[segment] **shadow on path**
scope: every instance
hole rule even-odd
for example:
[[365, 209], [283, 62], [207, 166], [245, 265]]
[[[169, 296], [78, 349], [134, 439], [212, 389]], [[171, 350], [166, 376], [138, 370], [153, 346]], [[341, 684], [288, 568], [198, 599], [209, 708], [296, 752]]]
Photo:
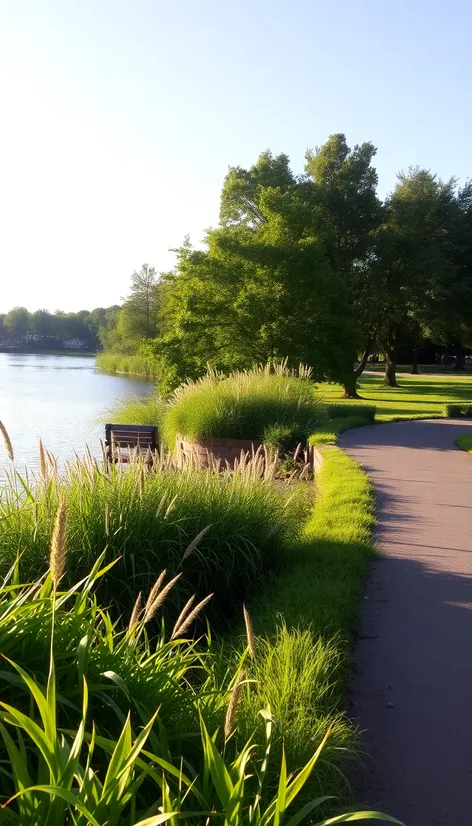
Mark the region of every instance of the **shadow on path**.
[[377, 532], [380, 555], [371, 568], [363, 605], [362, 628], [356, 647], [357, 671], [352, 680], [349, 695], [351, 715], [364, 732], [370, 754], [368, 775], [355, 784], [361, 801], [400, 817], [410, 826], [469, 826], [472, 822], [472, 702], [470, 696], [472, 674], [472, 457], [454, 448], [455, 438], [472, 427], [472, 421], [441, 420], [393, 423], [350, 431], [341, 438], [341, 446], [367, 469], [376, 487], [379, 522]]

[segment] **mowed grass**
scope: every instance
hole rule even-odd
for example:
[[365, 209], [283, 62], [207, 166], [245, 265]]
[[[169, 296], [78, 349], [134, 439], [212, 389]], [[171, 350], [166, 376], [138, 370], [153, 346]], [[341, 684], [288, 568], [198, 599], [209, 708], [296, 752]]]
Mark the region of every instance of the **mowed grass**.
[[[425, 375], [398, 377], [399, 388], [386, 388], [382, 386], [382, 376], [372, 375], [364, 375], [360, 378], [358, 391], [362, 400], [354, 400], [352, 404], [376, 405], [376, 421], [381, 422], [405, 419], [432, 418], [444, 417], [444, 404], [472, 402], [472, 375], [459, 376], [455, 374], [442, 376]], [[338, 385], [319, 385], [325, 402], [342, 401], [342, 388]], [[349, 405], [350, 401], [346, 399], [345, 404]]]

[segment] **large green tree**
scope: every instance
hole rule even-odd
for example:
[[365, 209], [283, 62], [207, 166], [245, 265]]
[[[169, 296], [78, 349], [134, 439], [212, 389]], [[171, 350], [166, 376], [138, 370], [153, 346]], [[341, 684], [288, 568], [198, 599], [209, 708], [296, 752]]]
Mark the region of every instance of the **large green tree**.
[[4, 321], [4, 325], [7, 331], [13, 336], [17, 338], [20, 338], [28, 333], [30, 329], [30, 325], [31, 321], [30, 314], [26, 308], [17, 306], [10, 310], [5, 317]]
[[143, 339], [149, 339], [155, 337], [157, 333], [158, 301], [158, 277], [155, 268], [146, 263], [141, 266], [140, 271], [134, 271], [131, 277], [131, 286], [130, 293], [123, 305], [123, 319], [124, 335], [129, 339], [139, 342]]
[[376, 237], [383, 218], [382, 205], [377, 195], [377, 172], [373, 165], [376, 149], [369, 141], [350, 149], [343, 134], [334, 134], [320, 147], [306, 153], [306, 171], [309, 181], [315, 185], [310, 195], [314, 200], [314, 213], [317, 236], [323, 241], [332, 269], [343, 282], [355, 320], [360, 354], [359, 363], [348, 374], [344, 382], [345, 397], [357, 397], [356, 383], [364, 368], [378, 328], [379, 295], [377, 273], [374, 263], [376, 252]]
[[385, 386], [396, 386], [396, 367], [399, 343], [406, 329], [415, 329], [426, 336], [438, 337], [439, 330], [451, 329], [457, 322], [462, 288], [455, 259], [460, 212], [455, 194], [455, 181], [443, 182], [427, 170], [416, 167], [398, 175], [398, 183], [386, 203], [387, 215], [385, 223], [379, 235], [378, 256], [376, 263], [378, 280], [381, 286], [382, 303], [380, 316], [379, 339], [386, 358]]
[[220, 369], [230, 369], [287, 357], [293, 366], [301, 362], [311, 364], [317, 378], [342, 378], [355, 355], [355, 338], [344, 285], [333, 271], [322, 243], [313, 233], [313, 205], [297, 187], [260, 187], [257, 192], [258, 220], [247, 225], [245, 212], [240, 223], [232, 222], [208, 233], [206, 251], [192, 250], [187, 243], [179, 252], [176, 271], [163, 277], [163, 334], [154, 344], [154, 352], [161, 365], [161, 373], [168, 387], [177, 384], [186, 377], [200, 375], [208, 364]]

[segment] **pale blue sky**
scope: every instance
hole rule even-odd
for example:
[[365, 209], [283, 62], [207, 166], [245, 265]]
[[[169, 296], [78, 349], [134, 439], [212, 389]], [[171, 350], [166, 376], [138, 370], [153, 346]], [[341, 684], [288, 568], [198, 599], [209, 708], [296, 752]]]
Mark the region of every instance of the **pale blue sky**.
[[0, 221], [0, 310], [16, 304], [71, 310], [111, 304], [127, 292], [131, 271], [146, 261], [162, 270], [174, 261], [167, 248], [179, 245], [187, 232], [198, 243], [205, 228], [217, 222], [220, 187], [228, 165], [250, 165], [265, 148], [289, 153], [294, 171], [302, 172], [305, 148], [322, 144], [332, 132], [345, 132], [350, 145], [370, 139], [378, 148], [379, 191], [383, 195], [394, 186], [396, 171], [418, 163], [446, 178], [454, 175], [463, 180], [472, 175], [472, 139], [471, 67], [472, 5], [464, 0], [271, 0], [199, 0], [0, 0]]

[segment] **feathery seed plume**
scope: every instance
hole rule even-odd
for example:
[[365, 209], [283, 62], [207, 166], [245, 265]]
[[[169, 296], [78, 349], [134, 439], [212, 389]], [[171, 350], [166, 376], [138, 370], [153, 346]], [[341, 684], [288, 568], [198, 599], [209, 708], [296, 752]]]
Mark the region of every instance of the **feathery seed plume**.
[[39, 465], [40, 475], [44, 480], [48, 474], [48, 462], [45, 449], [41, 439], [39, 441]]
[[191, 542], [186, 549], [182, 558], [182, 562], [189, 557], [198, 546], [203, 538], [213, 525], [211, 524], [203, 528]]
[[190, 614], [185, 618], [181, 624], [177, 622], [174, 628], [171, 638], [172, 640], [178, 636], [182, 636], [184, 632], [188, 629], [202, 609], [209, 601], [212, 598], [213, 594], [210, 594], [198, 604]]
[[65, 498], [62, 498], [59, 505], [53, 529], [50, 550], [50, 570], [54, 588], [58, 588], [57, 587], [65, 569], [66, 543], [67, 517]]
[[255, 658], [255, 637], [250, 616], [247, 610], [245, 605], [243, 605], [243, 614], [245, 623], [248, 646], [248, 649], [251, 657]]
[[155, 615], [157, 611], [163, 604], [168, 594], [182, 574], [181, 573], [176, 576], [162, 589], [153, 603], [149, 607], [146, 614], [145, 621], [146, 622], [150, 621]]
[[195, 601], [195, 595], [192, 595], [184, 606], [177, 619], [174, 625], [171, 638], [172, 639], [176, 634], [180, 625], [183, 623], [191, 609]]
[[245, 679], [245, 671], [242, 670], [232, 689], [226, 715], [225, 719], [224, 732], [225, 740], [229, 739], [232, 732], [233, 732], [237, 708], [238, 706], [241, 693], [242, 684]]
[[0, 420], [0, 433], [2, 436], [6, 452], [10, 461], [14, 462], [14, 454], [12, 444], [8, 433], [5, 427]]
[[128, 628], [128, 632], [131, 633], [133, 632], [139, 620], [139, 616], [141, 612], [141, 608], [142, 594], [140, 591], [135, 602], [131, 616]]
[[166, 569], [164, 569], [159, 576], [152, 588], [150, 592], [145, 606], [144, 613], [144, 621], [147, 622], [147, 616], [148, 612], [151, 608], [156, 600], [160, 591], [162, 584], [166, 575]]

